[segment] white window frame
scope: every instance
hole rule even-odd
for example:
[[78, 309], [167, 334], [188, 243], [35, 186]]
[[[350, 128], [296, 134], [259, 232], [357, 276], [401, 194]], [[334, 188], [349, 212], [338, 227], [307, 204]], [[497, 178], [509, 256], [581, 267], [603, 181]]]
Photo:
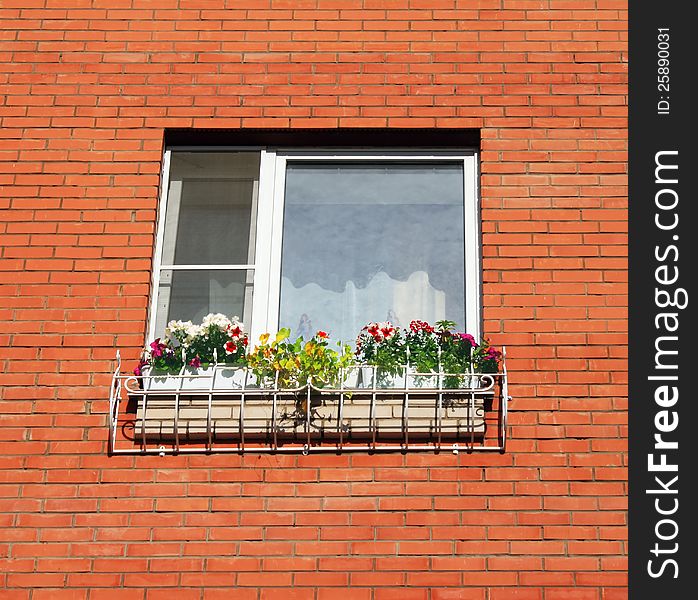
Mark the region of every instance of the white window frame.
[[281, 276], [281, 257], [283, 229], [286, 167], [289, 162], [336, 161], [408, 161], [423, 162], [444, 160], [463, 163], [464, 217], [464, 270], [465, 331], [479, 339], [481, 335], [481, 295], [480, 212], [478, 182], [477, 155], [476, 151], [447, 152], [435, 150], [400, 151], [370, 150], [355, 151], [278, 149], [227, 147], [173, 147], [165, 150], [161, 177], [162, 185], [158, 209], [158, 219], [151, 288], [152, 292], [149, 310], [149, 342], [163, 334], [155, 330], [156, 314], [161, 273], [166, 211], [169, 186], [171, 153], [178, 151], [260, 151], [260, 167], [257, 203], [257, 216], [255, 236], [255, 260], [253, 264], [239, 265], [200, 265], [197, 269], [225, 268], [248, 269], [254, 274], [250, 332], [251, 343], [255, 342], [262, 333], [278, 331]]

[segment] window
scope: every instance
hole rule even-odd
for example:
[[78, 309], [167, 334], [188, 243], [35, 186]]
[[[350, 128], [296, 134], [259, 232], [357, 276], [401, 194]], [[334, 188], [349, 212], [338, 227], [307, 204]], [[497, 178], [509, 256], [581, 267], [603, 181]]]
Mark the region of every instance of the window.
[[155, 262], [150, 338], [158, 337], [172, 318], [198, 322], [210, 311], [241, 317], [254, 342], [261, 333], [289, 327], [293, 337], [312, 335], [318, 328], [330, 332], [332, 338], [352, 343], [360, 328], [369, 321], [389, 320], [405, 328], [413, 318], [433, 322], [444, 319], [456, 322], [458, 328], [479, 335], [480, 305], [479, 237], [475, 158], [473, 152], [340, 152], [259, 150], [199, 151], [170, 149], [166, 153]]
[[191, 320], [198, 323], [208, 312], [220, 312], [241, 317], [250, 324], [254, 271], [256, 216], [259, 176], [259, 153], [247, 152], [216, 153], [172, 152], [166, 155], [165, 165], [169, 172], [165, 205], [161, 215], [156, 256], [154, 328], [151, 337], [157, 337], [171, 319]]

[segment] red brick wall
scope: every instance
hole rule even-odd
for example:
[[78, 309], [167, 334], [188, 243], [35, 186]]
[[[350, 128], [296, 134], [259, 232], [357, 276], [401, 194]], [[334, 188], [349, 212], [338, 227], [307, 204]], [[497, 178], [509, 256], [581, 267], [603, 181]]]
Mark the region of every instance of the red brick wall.
[[[66, 0], [3, 0], [0, 6], [0, 388], [0, 597], [4, 599], [332, 599], [614, 600], [626, 597], [626, 143], [626, 2], [614, 0]], [[116, 348], [132, 362], [143, 345], [164, 129], [173, 127], [261, 128], [458, 127], [481, 129], [485, 331], [496, 344], [507, 344], [511, 377], [510, 443], [504, 455], [291, 456], [107, 457], [106, 395]]]

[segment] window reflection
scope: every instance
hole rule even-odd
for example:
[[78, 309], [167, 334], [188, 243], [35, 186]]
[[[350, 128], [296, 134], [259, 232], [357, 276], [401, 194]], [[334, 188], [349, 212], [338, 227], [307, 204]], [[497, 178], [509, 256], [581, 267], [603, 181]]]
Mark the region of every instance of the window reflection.
[[334, 339], [351, 341], [366, 322], [387, 320], [406, 327], [413, 318], [434, 322], [441, 319], [454, 320], [461, 328], [464, 323], [464, 202], [462, 163], [437, 162], [425, 163], [337, 163], [287, 164], [281, 280], [280, 327], [289, 327], [294, 335], [308, 336], [318, 329], [328, 330]]

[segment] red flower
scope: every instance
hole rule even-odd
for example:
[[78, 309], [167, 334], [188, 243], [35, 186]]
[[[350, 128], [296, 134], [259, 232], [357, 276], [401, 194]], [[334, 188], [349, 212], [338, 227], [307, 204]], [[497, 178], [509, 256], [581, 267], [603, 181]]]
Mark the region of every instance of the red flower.
[[316, 337], [321, 338], [323, 339], [328, 338], [328, 333], [324, 331], [321, 330], [316, 333]]
[[418, 320], [413, 320], [410, 324], [410, 328], [412, 332], [417, 333], [420, 331], [424, 331], [428, 333], [434, 333], [434, 328], [424, 321]]
[[375, 342], [379, 343], [391, 338], [396, 332], [396, 328], [390, 322], [386, 321], [387, 322], [371, 322], [362, 328], [362, 331], [365, 331], [372, 336]]
[[373, 337], [375, 341], [379, 342], [383, 340], [383, 335], [380, 330], [376, 323], [371, 323], [366, 327], [366, 331]]
[[227, 341], [225, 345], [225, 350], [227, 354], [233, 354], [237, 351], [238, 347], [237, 346], [234, 342], [230, 341]]
[[201, 361], [198, 355], [197, 355], [190, 361], [189, 365], [194, 368], [199, 368], [201, 365]]

